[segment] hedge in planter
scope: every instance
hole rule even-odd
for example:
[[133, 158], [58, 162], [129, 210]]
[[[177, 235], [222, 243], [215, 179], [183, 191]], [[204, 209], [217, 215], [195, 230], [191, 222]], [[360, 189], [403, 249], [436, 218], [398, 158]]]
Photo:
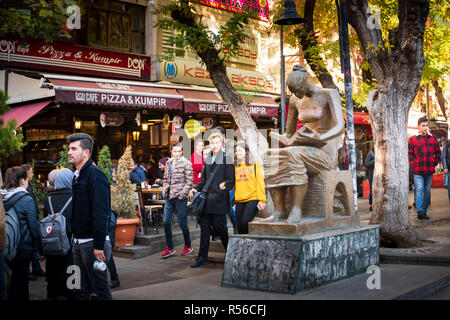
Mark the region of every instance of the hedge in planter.
[[113, 172], [113, 179], [116, 183], [111, 186], [111, 208], [117, 213], [118, 217], [116, 232], [116, 247], [129, 246], [134, 244], [135, 226], [140, 220], [136, 218], [135, 189], [135, 187], [131, 184], [129, 168], [133, 161], [131, 153], [131, 146], [128, 146], [119, 161], [118, 166], [117, 173]]

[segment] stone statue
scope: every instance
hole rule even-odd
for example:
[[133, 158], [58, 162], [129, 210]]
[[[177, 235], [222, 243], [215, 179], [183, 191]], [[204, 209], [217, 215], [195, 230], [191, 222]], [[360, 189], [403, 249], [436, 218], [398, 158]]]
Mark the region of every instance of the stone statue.
[[[268, 149], [264, 156], [264, 166], [266, 187], [269, 191], [274, 203], [274, 211], [272, 216], [262, 221], [265, 222], [276, 222], [285, 220], [289, 223], [300, 223], [302, 216], [302, 204], [308, 189], [308, 174], [313, 174], [325, 171], [335, 171], [338, 163], [337, 154], [340, 137], [344, 131], [344, 123], [340, 97], [336, 89], [323, 89], [308, 82], [305, 68], [300, 65], [296, 65], [287, 80], [287, 85], [293, 94], [290, 99], [288, 116], [285, 135], [281, 135], [271, 131], [272, 145], [278, 140], [281, 147]], [[290, 189], [292, 206], [290, 212], [286, 211], [285, 198], [289, 187]], [[296, 131], [298, 119], [304, 125]]]

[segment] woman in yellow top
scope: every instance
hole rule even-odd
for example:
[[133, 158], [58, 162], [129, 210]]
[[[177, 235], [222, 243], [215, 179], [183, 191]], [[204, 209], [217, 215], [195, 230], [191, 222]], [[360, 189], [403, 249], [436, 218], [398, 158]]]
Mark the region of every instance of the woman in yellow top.
[[250, 163], [249, 158], [249, 147], [243, 142], [238, 142], [235, 151], [235, 190], [236, 214], [238, 230], [239, 234], [248, 234], [248, 223], [254, 219], [258, 209], [263, 210], [266, 205], [265, 185], [263, 172], [259, 162], [254, 163]]

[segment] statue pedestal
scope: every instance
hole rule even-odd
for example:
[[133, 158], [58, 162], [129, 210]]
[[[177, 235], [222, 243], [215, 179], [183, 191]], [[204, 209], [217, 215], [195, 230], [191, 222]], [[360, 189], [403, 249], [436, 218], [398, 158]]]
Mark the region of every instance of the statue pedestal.
[[294, 294], [299, 291], [317, 286], [365, 272], [369, 265], [379, 265], [379, 225], [374, 225], [347, 228], [300, 236], [240, 235], [230, 235], [222, 280], [222, 286], [229, 286], [241, 288]]

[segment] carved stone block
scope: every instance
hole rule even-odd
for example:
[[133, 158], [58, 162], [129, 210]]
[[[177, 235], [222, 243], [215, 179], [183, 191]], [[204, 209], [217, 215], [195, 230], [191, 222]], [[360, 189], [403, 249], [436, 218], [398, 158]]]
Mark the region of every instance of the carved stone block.
[[[249, 233], [263, 235], [302, 235], [329, 230], [359, 225], [359, 216], [355, 216], [351, 171], [324, 171], [314, 175], [308, 175], [308, 190], [303, 202], [302, 211], [302, 219], [300, 223], [295, 224], [284, 222], [272, 222], [256, 221], [249, 223]], [[286, 210], [290, 210], [289, 204]], [[287, 204], [291, 201], [288, 198]]]

